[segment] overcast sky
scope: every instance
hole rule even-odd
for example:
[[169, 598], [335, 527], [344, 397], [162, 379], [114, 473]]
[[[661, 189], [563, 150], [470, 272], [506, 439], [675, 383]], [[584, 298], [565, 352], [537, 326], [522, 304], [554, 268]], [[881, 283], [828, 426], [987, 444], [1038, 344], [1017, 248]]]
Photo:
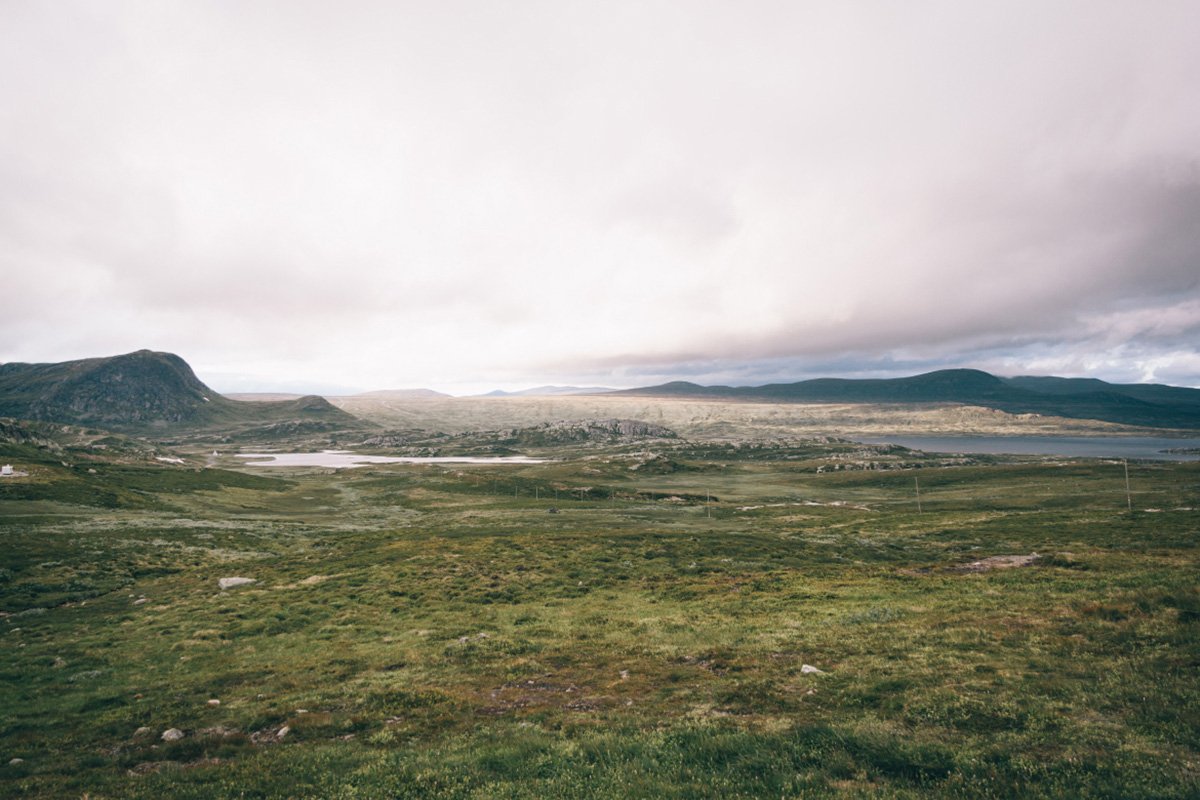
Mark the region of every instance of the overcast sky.
[[743, 385], [826, 375], [888, 376], [963, 365], [1005, 374], [1053, 374], [1200, 385], [1200, 2], [964, 2], [652, 2], [351, 2], [0, 1], [0, 361], [54, 361], [148, 349], [178, 352], [217, 390], [341, 391], [422, 386], [458, 393], [550, 383], [635, 386], [676, 378]]

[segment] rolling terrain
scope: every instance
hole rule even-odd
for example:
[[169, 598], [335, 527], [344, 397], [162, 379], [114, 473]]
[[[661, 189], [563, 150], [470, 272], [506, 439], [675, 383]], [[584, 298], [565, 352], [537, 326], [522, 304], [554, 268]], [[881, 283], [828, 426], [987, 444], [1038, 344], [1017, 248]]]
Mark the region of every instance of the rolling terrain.
[[1143, 428], [1100, 421], [1033, 414], [1014, 414], [983, 407], [948, 403], [808, 403], [673, 396], [669, 397], [606, 394], [585, 396], [484, 398], [470, 397], [413, 401], [376, 399], [362, 396], [331, 398], [331, 402], [351, 414], [387, 428], [417, 428], [450, 432], [529, 426], [567, 419], [612, 418], [634, 419], [671, 428], [684, 436], [728, 440], [806, 436], [875, 436], [905, 433], [956, 435], [1102, 435], [1162, 432], [1162, 428]]
[[[844, 440], [838, 430], [1116, 432], [1136, 430], [1113, 423], [1022, 414], [955, 402], [802, 402], [626, 395], [484, 398], [361, 396], [338, 399], [376, 425], [314, 401], [238, 402], [214, 395], [175, 357], [145, 353], [66, 365], [5, 365], [3, 408], [25, 418], [0, 420], [0, 462], [16, 468], [0, 480], [0, 796], [18, 798], [414, 798], [442, 800], [573, 798], [1188, 798], [1200, 795], [1200, 590], [1200, 463], [1044, 457], [954, 456]], [[245, 463], [238, 451], [333, 445], [400, 455], [534, 455], [538, 463], [444, 463], [272, 468]], [[1077, 395], [1079, 386], [1051, 383], [1041, 394]]]
[[978, 370], [954, 369], [895, 379], [845, 379], [827, 378], [754, 387], [701, 386], [690, 382], [675, 382], [619, 392], [626, 395], [697, 399], [703, 398], [765, 402], [902, 404], [950, 403], [983, 407], [1015, 414], [1036, 414], [1077, 419], [1088, 419], [1127, 425], [1169, 428], [1200, 429], [1200, 390], [1156, 385], [1120, 385], [1092, 379], [1069, 379], [1050, 377], [1000, 378]]
[[1200, 645], [1200, 596], [1196, 588], [1200, 463], [1134, 465], [1128, 494], [1121, 464], [1065, 459], [948, 459], [893, 447], [826, 441], [757, 444], [682, 438], [657, 428], [597, 423], [462, 434], [480, 447], [495, 442], [552, 458], [530, 465], [400, 465], [344, 470], [254, 468], [224, 454], [212, 466], [120, 463], [86, 446], [0, 443], [0, 454], [28, 475], [0, 480], [0, 530], [6, 553], [0, 572], [0, 795], [17, 798], [529, 798], [928, 797], [1187, 798], [1199, 793], [1200, 689], [1194, 673]]

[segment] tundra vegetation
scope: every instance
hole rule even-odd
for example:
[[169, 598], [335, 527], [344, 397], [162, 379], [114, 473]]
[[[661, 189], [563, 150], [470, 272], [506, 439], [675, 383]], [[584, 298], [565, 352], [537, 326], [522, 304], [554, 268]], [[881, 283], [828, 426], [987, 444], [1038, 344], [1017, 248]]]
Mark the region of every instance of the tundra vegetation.
[[86, 429], [8, 422], [0, 456], [30, 474], [0, 481], [0, 676], [0, 795], [16, 798], [271, 798], [1196, 797], [1200, 792], [1199, 464], [1131, 463], [1128, 493], [1121, 463], [1040, 458], [958, 458], [826, 439], [738, 438], [710, 414], [686, 432], [606, 421], [479, 432], [367, 431], [372, 452], [519, 453], [553, 460], [516, 466], [452, 464], [273, 470], [239, 464], [221, 443], [182, 438], [172, 447]]

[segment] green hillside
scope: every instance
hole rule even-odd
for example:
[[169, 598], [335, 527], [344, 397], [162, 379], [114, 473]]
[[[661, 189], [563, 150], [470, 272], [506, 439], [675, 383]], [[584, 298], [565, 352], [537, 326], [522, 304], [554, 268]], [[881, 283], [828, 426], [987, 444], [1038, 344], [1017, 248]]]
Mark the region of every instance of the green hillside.
[[1157, 385], [1120, 385], [1093, 379], [1070, 379], [1051, 377], [1000, 378], [979, 370], [953, 369], [894, 379], [846, 379], [826, 378], [753, 387], [703, 386], [687, 382], [674, 382], [657, 386], [628, 390], [620, 394], [781, 402], [827, 403], [949, 403], [984, 406], [1011, 413], [1031, 413], [1153, 427], [1200, 428], [1200, 390]]
[[185, 361], [174, 354], [142, 350], [124, 355], [47, 364], [6, 363], [0, 366], [0, 416], [94, 426], [126, 432], [174, 432], [199, 429], [226, 429], [273, 424], [298, 420], [322, 423], [322, 427], [359, 427], [362, 422], [316, 395], [278, 402], [243, 402], [225, 398], [200, 381]]

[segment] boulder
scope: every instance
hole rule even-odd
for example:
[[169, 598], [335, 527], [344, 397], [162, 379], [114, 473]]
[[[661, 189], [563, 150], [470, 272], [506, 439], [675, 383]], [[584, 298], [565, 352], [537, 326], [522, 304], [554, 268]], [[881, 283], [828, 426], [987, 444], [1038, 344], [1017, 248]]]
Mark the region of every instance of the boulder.
[[219, 587], [223, 590], [239, 586], [257, 583], [257, 579], [242, 577], [225, 577], [218, 580]]

